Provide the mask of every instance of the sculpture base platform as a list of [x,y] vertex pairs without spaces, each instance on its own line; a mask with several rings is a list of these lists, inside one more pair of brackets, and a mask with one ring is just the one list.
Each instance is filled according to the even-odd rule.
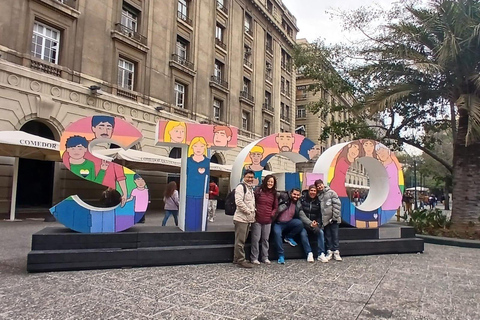
[[[37,272],[136,267],[215,263],[227,263],[233,260],[234,233],[231,228],[205,232],[183,232],[175,227],[159,227],[135,226],[126,231],[118,233],[96,234],[83,234],[59,227],[48,227],[32,235],[32,251],[28,254],[27,267],[28,272]],[[414,228],[392,224],[388,224],[378,229],[368,229],[340,228],[340,249],[342,256],[411,253],[424,252],[424,240],[415,237]],[[305,255],[301,246],[294,247],[284,244],[286,259],[304,259]],[[270,259],[277,259],[273,243],[270,247]],[[311,238],[312,248],[315,253],[315,241]],[[247,255],[250,251],[248,239],[246,247]]]

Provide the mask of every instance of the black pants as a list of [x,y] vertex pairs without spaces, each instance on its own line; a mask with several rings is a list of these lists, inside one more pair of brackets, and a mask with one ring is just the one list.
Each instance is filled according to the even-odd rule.
[[326,244],[326,249],[332,251],[339,250],[339,238],[338,234],[339,230],[339,226],[337,222],[332,222],[334,223],[329,224],[324,227],[324,232]]

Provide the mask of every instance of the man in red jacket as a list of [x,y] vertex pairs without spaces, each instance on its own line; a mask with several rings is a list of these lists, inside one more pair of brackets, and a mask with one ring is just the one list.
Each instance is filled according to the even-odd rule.
[[209,193],[208,210],[207,208],[208,215],[208,219],[210,222],[214,222],[215,214],[217,206],[217,198],[219,194],[219,189],[217,185],[216,185],[214,181],[210,180],[209,187]]

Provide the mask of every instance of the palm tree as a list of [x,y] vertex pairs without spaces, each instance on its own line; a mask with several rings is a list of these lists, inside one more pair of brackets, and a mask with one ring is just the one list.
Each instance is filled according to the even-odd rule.
[[453,182],[453,197],[452,222],[457,225],[476,221],[480,215],[480,0],[435,0],[426,8],[420,8],[407,4],[402,16],[390,22],[384,27],[382,35],[371,39],[373,44],[363,47],[361,53],[367,64],[351,70],[351,75],[369,91],[363,101],[364,108],[372,113],[384,111],[399,105],[408,105],[411,111],[425,110],[423,117],[427,120],[432,118],[439,109],[439,105],[447,105],[450,110],[450,125],[454,131]]

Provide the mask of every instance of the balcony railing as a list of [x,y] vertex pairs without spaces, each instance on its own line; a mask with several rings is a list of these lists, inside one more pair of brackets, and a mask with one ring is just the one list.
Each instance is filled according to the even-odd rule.
[[116,23],[115,26],[115,30],[127,36],[128,37],[133,39],[139,42],[144,45],[147,45],[147,41],[146,37],[145,37],[139,33],[125,26],[120,23]]
[[186,59],[176,54],[172,54],[172,60],[192,70],[194,69],[194,64]]
[[246,58],[244,58],[244,65],[251,69],[252,69],[252,63]]
[[215,44],[219,46],[221,48],[225,50],[226,50],[227,47],[225,43],[221,40],[217,38],[215,38]]
[[218,1],[217,2],[217,9],[221,10],[223,12],[227,15],[228,15],[228,10],[223,4]]
[[188,25],[192,26],[192,20],[187,17],[189,16],[187,16],[181,12],[179,11],[177,11],[177,16],[180,20],[185,21]]
[[245,33],[249,34],[252,38],[253,36],[253,32],[252,28],[249,28],[245,26]]
[[306,111],[304,110],[302,111],[298,111],[296,115],[297,120],[298,119],[302,119],[306,118]]
[[117,95],[120,96],[133,100],[137,101],[137,95],[132,92],[126,90],[118,89],[117,90]]
[[219,77],[212,75],[211,77],[211,81],[220,85],[226,88],[228,88],[228,82],[223,80],[221,77]]
[[35,60],[31,60],[31,68],[37,70],[41,71],[45,73],[60,77],[61,77],[61,69],[59,68],[57,68],[48,64],[40,62]]
[[248,91],[240,91],[240,97],[241,97],[249,101],[254,102],[254,97],[251,95],[250,95]]
[[265,75],[265,79],[270,82],[272,82],[273,79],[271,75],[267,73]]
[[274,110],[271,104],[269,103],[263,103],[263,107],[262,105],[263,110],[267,110],[268,111],[273,112]]
[[76,7],[75,2],[77,1],[75,0],[57,0],[57,1],[66,5],[70,7],[75,9]]

